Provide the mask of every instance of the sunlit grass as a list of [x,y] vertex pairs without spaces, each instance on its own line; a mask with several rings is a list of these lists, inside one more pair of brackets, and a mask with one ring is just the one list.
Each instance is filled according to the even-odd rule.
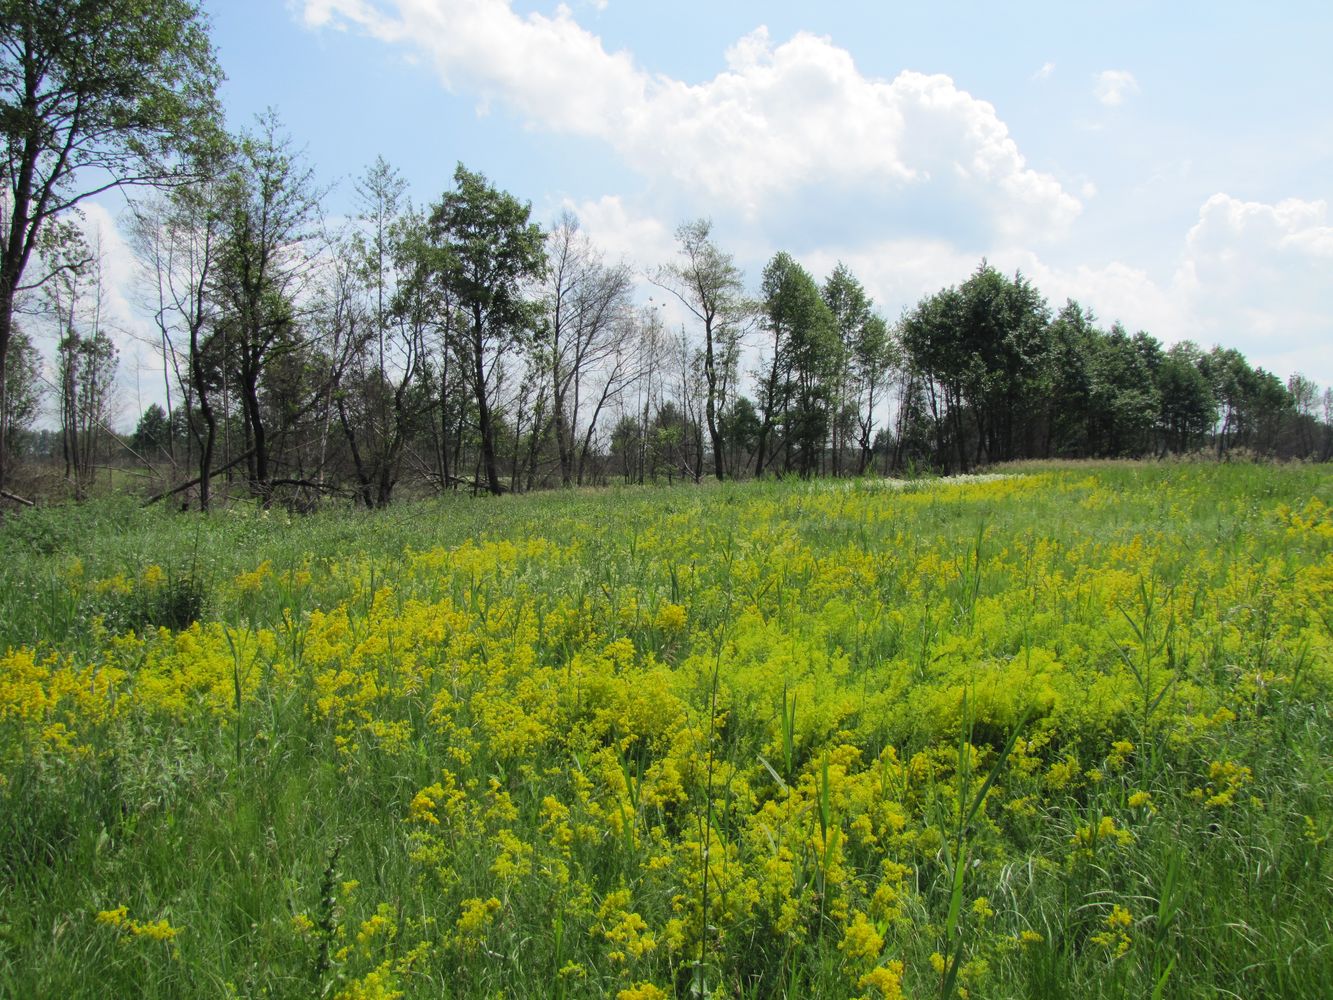
[[201,519],[115,502],[27,514],[0,527],[7,558],[0,572],[0,924],[0,986],[6,995],[543,996],[1297,996],[1333,995],[1333,782],[1329,697],[1333,673],[1333,479],[1320,468],[1132,464],[1013,467],[997,478],[908,484],[786,482],[423,502],[375,515],[334,510],[300,518],[241,508]]

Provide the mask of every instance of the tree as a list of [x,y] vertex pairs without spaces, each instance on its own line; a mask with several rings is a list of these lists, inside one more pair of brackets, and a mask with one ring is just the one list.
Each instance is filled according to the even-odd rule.
[[[46,228],[80,201],[119,185],[165,183],[179,178],[184,170],[172,156],[208,145],[217,134],[218,108],[214,91],[221,78],[198,3],[187,0],[0,0],[0,173],[5,187],[0,202],[0,395],[4,391],[17,297],[50,278],[50,269],[34,277],[26,275]],[[0,434],[0,489],[7,477],[6,440]]]
[[1091,359],[1102,334],[1095,326],[1095,316],[1074,300],[1068,300],[1049,327],[1051,377],[1044,454],[1062,457],[1083,457],[1089,453],[1090,441]]
[[[631,275],[627,265],[607,265],[570,212],[561,215],[548,237],[549,271],[546,294],[546,320],[541,345],[552,385],[553,418],[563,486],[570,486],[576,478],[575,460],[580,481],[599,414],[609,401],[618,396],[638,373],[626,348],[632,326],[630,309]],[[581,425],[582,409],[589,396],[593,397],[593,411],[585,427]]]
[[1321,399],[1322,413],[1322,442],[1319,453],[1319,460],[1328,461],[1333,458],[1333,387],[1326,387],[1323,392]]
[[268,502],[271,498],[271,443],[261,395],[261,380],[274,362],[300,349],[295,310],[313,270],[309,244],[317,235],[317,224],[322,192],[314,185],[313,172],[295,150],[273,111],[258,117],[256,134],[242,136],[235,165],[224,181],[223,243],[215,271],[216,291],[225,311],[221,333],[228,340],[224,354],[239,395],[248,445],[248,477],[252,494]]
[[103,272],[100,239],[89,249],[80,236],[71,236],[61,248],[67,266],[61,266],[42,287],[47,309],[55,324],[57,333],[57,375],[61,440],[66,478],[72,483],[76,498],[82,499],[93,478],[96,445],[111,415],[110,411],[119,355],[105,328],[104,308],[107,295]]
[[725,362],[739,339],[741,325],[748,310],[742,295],[742,273],[730,255],[722,252],[713,241],[711,220],[700,219],[680,225],[676,231],[680,260],[659,268],[653,282],[670,292],[704,325],[703,373],[706,390],[705,415],[712,446],[715,476],[720,480],[725,477],[724,450],[718,419],[719,412],[725,402],[726,369]]
[[811,474],[827,437],[832,379],[839,366],[839,350],[834,317],[810,274],[786,253],[780,251],[766,266],[763,277],[763,325],[773,336],[773,356],[760,388],[760,425],[756,443],[755,475],[761,475],[770,456],[765,451],[770,432],[779,421],[785,434],[786,470],[793,466],[793,447],[798,455],[802,476]]
[[1162,404],[1156,382],[1156,372],[1163,356],[1158,342],[1143,331],[1131,336],[1118,321],[1107,334],[1097,338],[1089,362],[1089,441],[1092,454],[1103,457],[1136,457],[1147,453],[1151,446],[1151,433],[1159,418]]
[[1293,400],[1285,385],[1274,375],[1261,368],[1251,368],[1246,358],[1238,350],[1215,347],[1199,364],[1211,384],[1221,412],[1221,423],[1216,435],[1217,455],[1221,460],[1232,447],[1248,446],[1262,452],[1272,451],[1284,420],[1295,413]]
[[1304,457],[1314,457],[1318,432],[1317,412],[1319,397],[1319,386],[1298,371],[1288,377],[1287,388],[1298,423],[1299,444],[1300,454]]
[[166,410],[160,404],[152,403],[141,415],[131,439],[131,444],[134,450],[145,458],[156,457],[160,453],[165,453],[172,437],[171,421]]
[[1038,290],[1018,273],[1010,280],[983,261],[973,275],[961,286],[962,310],[961,348],[966,356],[963,391],[976,423],[978,460],[983,453],[991,461],[1008,461],[1032,449],[1033,415],[1046,395],[1045,377],[1049,355],[1049,310]]
[[752,401],[744,396],[738,396],[729,403],[719,416],[719,422],[724,444],[727,449],[729,467],[737,469],[743,468],[753,456],[756,450],[761,423]]
[[[881,402],[880,395],[900,361],[896,344],[890,336],[886,322],[876,312],[860,281],[840,262],[826,281],[821,293],[832,314],[835,329],[841,348],[839,378],[835,390],[839,400],[839,409],[854,412],[859,448],[857,475],[864,474],[871,460],[875,410]],[[841,441],[834,448],[834,473],[841,472]]]
[[1156,379],[1160,400],[1159,428],[1163,436],[1162,451],[1187,452],[1198,445],[1216,422],[1217,406],[1212,389],[1200,366],[1203,356],[1196,345],[1188,340],[1173,346],[1166,354],[1157,371]]
[[0,432],[5,436],[10,455],[14,454],[20,433],[27,429],[39,411],[41,399],[41,358],[36,348],[25,332],[16,328],[13,333],[10,348],[10,361],[5,373],[4,412],[0,414]]
[[[215,342],[220,294],[215,278],[224,241],[223,210],[227,193],[222,176],[227,165],[221,147],[216,156],[198,166],[200,177],[149,200],[134,203],[129,240],[143,270],[161,339],[164,367],[173,371],[184,395],[184,424],[198,449],[199,510],[206,512],[210,506],[212,467],[218,432],[216,397],[225,381],[220,337]],[[184,339],[185,371],[180,371],[177,338]]]
[[523,338],[535,325],[537,309],[525,296],[529,284],[541,278],[547,265],[541,226],[530,222],[531,206],[491,186],[482,174],[468,171],[460,162],[454,174],[455,190],[446,193],[429,217],[431,240],[438,251],[434,265],[438,280],[457,301],[458,307],[467,317],[468,327],[462,344],[467,356],[468,377],[475,398],[483,466],[489,491],[496,495],[502,491],[497,460],[495,422],[490,396],[498,355]]
[[[346,322],[346,328],[332,322],[334,356],[344,359],[339,376],[344,390],[337,393],[339,415],[353,458],[361,496],[367,506],[387,507],[400,472],[404,448],[424,405],[418,383],[425,352],[426,331],[435,324],[439,310],[429,282],[420,280],[417,264],[425,238],[425,218],[405,201],[406,182],[381,156],[358,183],[361,228],[340,246],[335,288],[351,294],[366,293],[369,300],[363,309],[336,296],[330,297],[337,316]],[[356,318],[367,317],[358,337]],[[357,411],[355,420],[349,417],[349,409]]]
[[[952,286],[920,301],[916,307],[904,315],[899,324],[899,337],[908,360],[909,373],[904,390],[904,406],[910,399],[913,417],[929,415],[929,423],[935,435],[934,464],[948,472],[956,455],[959,468],[966,473],[968,466],[963,422],[964,392],[973,363],[964,346],[963,334],[965,301],[961,293]],[[899,440],[905,438],[900,427]]]

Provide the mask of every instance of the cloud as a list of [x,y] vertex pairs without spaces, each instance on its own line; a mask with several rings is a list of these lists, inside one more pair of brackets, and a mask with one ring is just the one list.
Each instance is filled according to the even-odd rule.
[[1049,79],[1053,74],[1056,68],[1053,62],[1047,61],[1032,75],[1031,80],[1039,82],[1043,82]]
[[1106,70],[1097,75],[1093,93],[1099,102],[1108,107],[1117,107],[1123,104],[1127,98],[1140,92],[1139,86],[1133,74],[1125,70]]
[[1012,236],[1062,231],[1081,211],[1081,203],[1050,175],[1031,169],[993,106],[959,89],[950,77],[904,71],[891,81],[862,75],[849,53],[828,39],[803,32],[777,45],[762,26],[734,43],[725,53],[725,70],[696,85],[643,69],[628,52],[610,52],[561,5],[551,14],[517,14],[506,0],[305,0],[304,21],[313,28],[348,26],[427,58],[447,88],[476,97],[480,106],[502,105],[534,128],[595,139],[612,146],[623,162],[649,180],[691,193],[701,208],[724,207],[752,219],[813,190],[832,194],[874,187],[881,198],[913,203],[927,197],[964,203],[975,223]]
[[604,196],[598,199],[579,202],[567,199],[562,205],[579,219],[580,227],[605,254],[609,261],[624,261],[642,275],[675,255],[677,248],[674,236],[667,226],[655,218],[632,211],[620,196]]
[[1300,369],[1328,384],[1333,383],[1333,289],[1327,279],[1333,264],[1333,232],[1326,202],[1289,199],[1274,204],[1244,201],[1221,192],[1207,199],[1186,238],[1183,259],[1173,284],[1179,296],[1189,303],[1196,338],[1238,348],[1250,358],[1283,375]]

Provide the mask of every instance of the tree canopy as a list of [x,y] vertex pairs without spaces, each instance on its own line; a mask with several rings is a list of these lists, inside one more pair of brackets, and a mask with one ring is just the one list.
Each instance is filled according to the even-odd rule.
[[[12,334],[15,299],[21,290],[41,284],[51,272],[28,273],[34,255],[53,221],[84,199],[118,185],[167,183],[188,175],[192,158],[220,137],[216,90],[221,78],[201,8],[191,0],[0,0],[0,166],[5,192],[0,204],[0,393],[2,389]],[[6,479],[5,436],[0,427],[0,488]]]

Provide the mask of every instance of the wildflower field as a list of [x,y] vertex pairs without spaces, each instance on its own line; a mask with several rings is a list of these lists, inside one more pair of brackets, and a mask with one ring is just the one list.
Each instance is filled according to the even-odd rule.
[[0,991],[16,997],[863,997],[1333,997],[1333,477],[1327,469],[1168,464],[1012,468],[1001,478],[907,484],[784,482],[420,502],[380,514],[226,511],[201,519],[115,501],[26,513],[0,525]]

